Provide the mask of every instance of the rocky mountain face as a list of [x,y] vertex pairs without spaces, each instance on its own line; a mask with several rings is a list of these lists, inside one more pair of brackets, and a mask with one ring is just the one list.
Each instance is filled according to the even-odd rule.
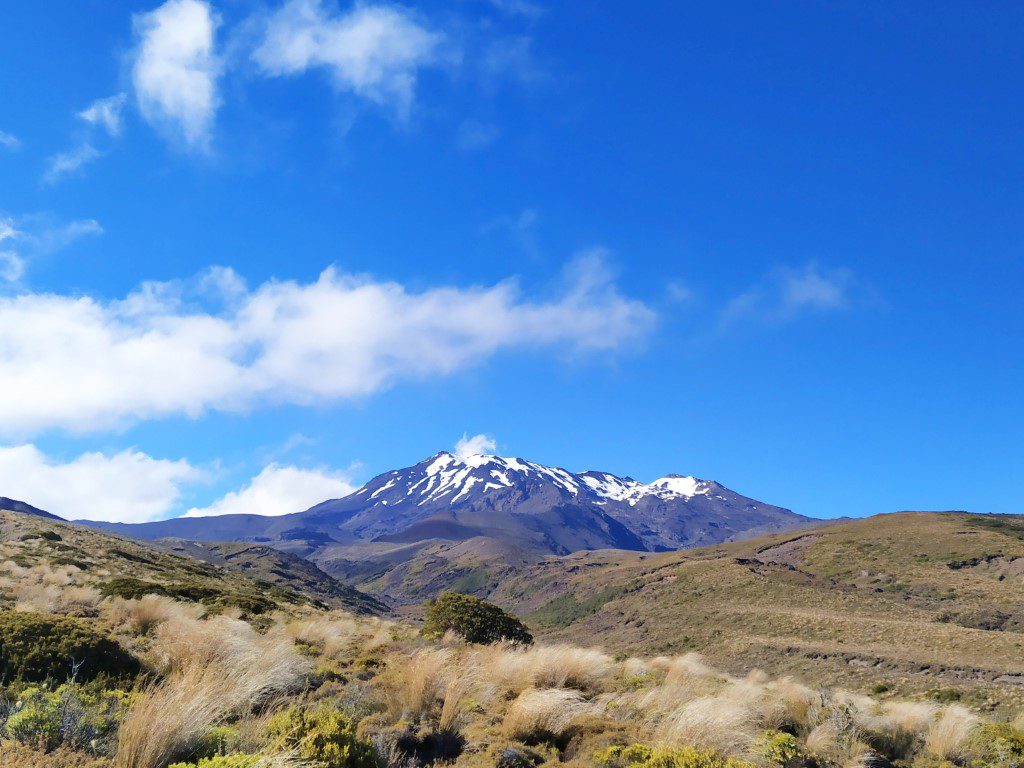
[[379,475],[350,496],[323,502],[303,512],[275,517],[243,515],[180,519],[141,524],[99,524],[106,528],[143,539],[172,537],[200,541],[256,541],[309,559],[331,574],[398,599],[414,599],[463,579],[465,591],[487,591],[486,585],[507,571],[508,564],[586,550],[611,549],[662,551],[707,545],[798,527],[811,519],[741,495],[715,482],[672,474],[648,484],[604,472],[575,473],[521,459],[487,455],[457,456],[443,451],[412,466]]

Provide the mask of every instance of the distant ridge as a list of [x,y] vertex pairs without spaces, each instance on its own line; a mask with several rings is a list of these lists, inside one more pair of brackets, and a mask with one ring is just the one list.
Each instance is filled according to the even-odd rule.
[[64,520],[63,518],[33,506],[25,502],[5,497],[0,497],[0,510],[12,511],[45,518],[53,520]]

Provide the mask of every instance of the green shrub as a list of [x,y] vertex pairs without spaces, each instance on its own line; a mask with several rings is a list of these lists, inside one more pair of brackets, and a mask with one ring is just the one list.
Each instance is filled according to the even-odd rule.
[[12,611],[0,611],[0,679],[38,682],[50,679],[62,682],[73,677],[83,681],[92,680],[102,673],[118,679],[139,673],[139,662],[113,640],[96,632],[79,620]]
[[768,730],[763,733],[755,745],[755,752],[769,762],[787,768],[798,768],[805,765],[809,762],[809,756],[797,738],[791,734],[778,731]]
[[138,599],[148,594],[155,594],[163,596],[170,596],[168,591],[163,585],[138,579],[133,577],[116,577],[108,580],[100,587],[101,594],[108,597],[114,596],[126,599]]
[[52,542],[58,542],[62,541],[62,537],[54,531],[48,531],[40,530],[25,534],[20,537],[20,541],[26,541],[34,539],[40,539]]
[[323,707],[309,709],[293,706],[274,715],[267,723],[267,733],[276,749],[293,751],[301,758],[315,762],[326,768],[381,768],[381,762],[372,744],[358,737],[353,722],[339,711]]
[[273,611],[277,608],[277,604],[272,600],[257,595],[237,593],[239,594],[233,594],[225,598],[225,602],[229,605],[237,607],[245,614],[250,616],[268,613]]
[[258,755],[242,754],[222,755],[200,759],[196,762],[181,762],[172,764],[167,768],[256,768],[261,759]]
[[967,751],[970,756],[969,765],[973,768],[1024,768],[1024,734],[1007,724],[997,724],[991,723],[979,727],[969,739]]
[[116,727],[123,699],[120,692],[109,692],[101,695],[89,694],[78,685],[66,684],[53,691],[31,686],[23,690],[18,701],[8,712],[0,725],[0,735],[38,749],[49,752],[62,745],[75,749],[82,749],[96,746],[98,741],[112,734]]
[[723,756],[711,751],[705,751],[690,747],[677,748],[653,747],[641,743],[627,746],[613,746],[595,755],[595,761],[605,768],[753,768],[753,764],[745,761]]
[[453,592],[444,592],[437,599],[426,602],[425,622],[420,634],[429,637],[440,637],[450,630],[462,636],[467,642],[488,644],[504,640],[528,644],[534,640],[528,629],[519,619],[496,606],[478,598]]

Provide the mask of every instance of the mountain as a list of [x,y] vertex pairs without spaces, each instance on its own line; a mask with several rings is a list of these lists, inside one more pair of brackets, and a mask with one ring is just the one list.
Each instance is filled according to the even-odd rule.
[[245,515],[177,519],[141,524],[104,523],[99,526],[142,539],[174,538],[195,541],[253,541],[310,559],[328,573],[401,602],[416,601],[440,588],[464,582],[481,590],[508,573],[509,563],[529,563],[545,557],[586,550],[613,549],[663,551],[740,539],[771,531],[788,530],[812,522],[810,518],[738,494],[715,482],[671,474],[649,484],[603,472],[573,473],[522,459],[485,455],[459,457],[443,451],[410,467],[381,474],[347,497],[325,501],[305,511],[276,517]]
[[0,510],[12,511],[34,516],[46,518],[52,520],[63,520],[57,516],[24,502],[6,497],[0,497]]

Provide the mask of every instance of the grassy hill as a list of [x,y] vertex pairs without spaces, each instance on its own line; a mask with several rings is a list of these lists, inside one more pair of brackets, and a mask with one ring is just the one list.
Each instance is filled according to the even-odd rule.
[[775,673],[795,673],[816,681],[898,691],[969,700],[985,706],[1017,705],[1024,697],[1024,518],[956,513],[899,513],[719,546],[661,554],[594,552],[550,559],[504,580],[489,594],[491,599],[518,612],[538,635],[550,640],[586,637],[621,653],[676,653],[696,649],[727,669],[760,667]]
[[[88,590],[97,590],[100,596],[115,595],[136,597],[147,589],[205,603],[267,611],[279,606],[311,605],[324,608],[342,608],[357,613],[379,613],[387,610],[383,604],[330,578],[305,561],[266,548],[237,545],[225,546],[218,557],[198,558],[182,544],[178,554],[76,524],[7,510],[0,512],[0,559],[23,569],[39,568],[67,569],[66,580]],[[0,603],[45,601],[48,588],[60,585],[33,582],[31,578],[19,572],[10,578],[12,587],[0,596]]]

